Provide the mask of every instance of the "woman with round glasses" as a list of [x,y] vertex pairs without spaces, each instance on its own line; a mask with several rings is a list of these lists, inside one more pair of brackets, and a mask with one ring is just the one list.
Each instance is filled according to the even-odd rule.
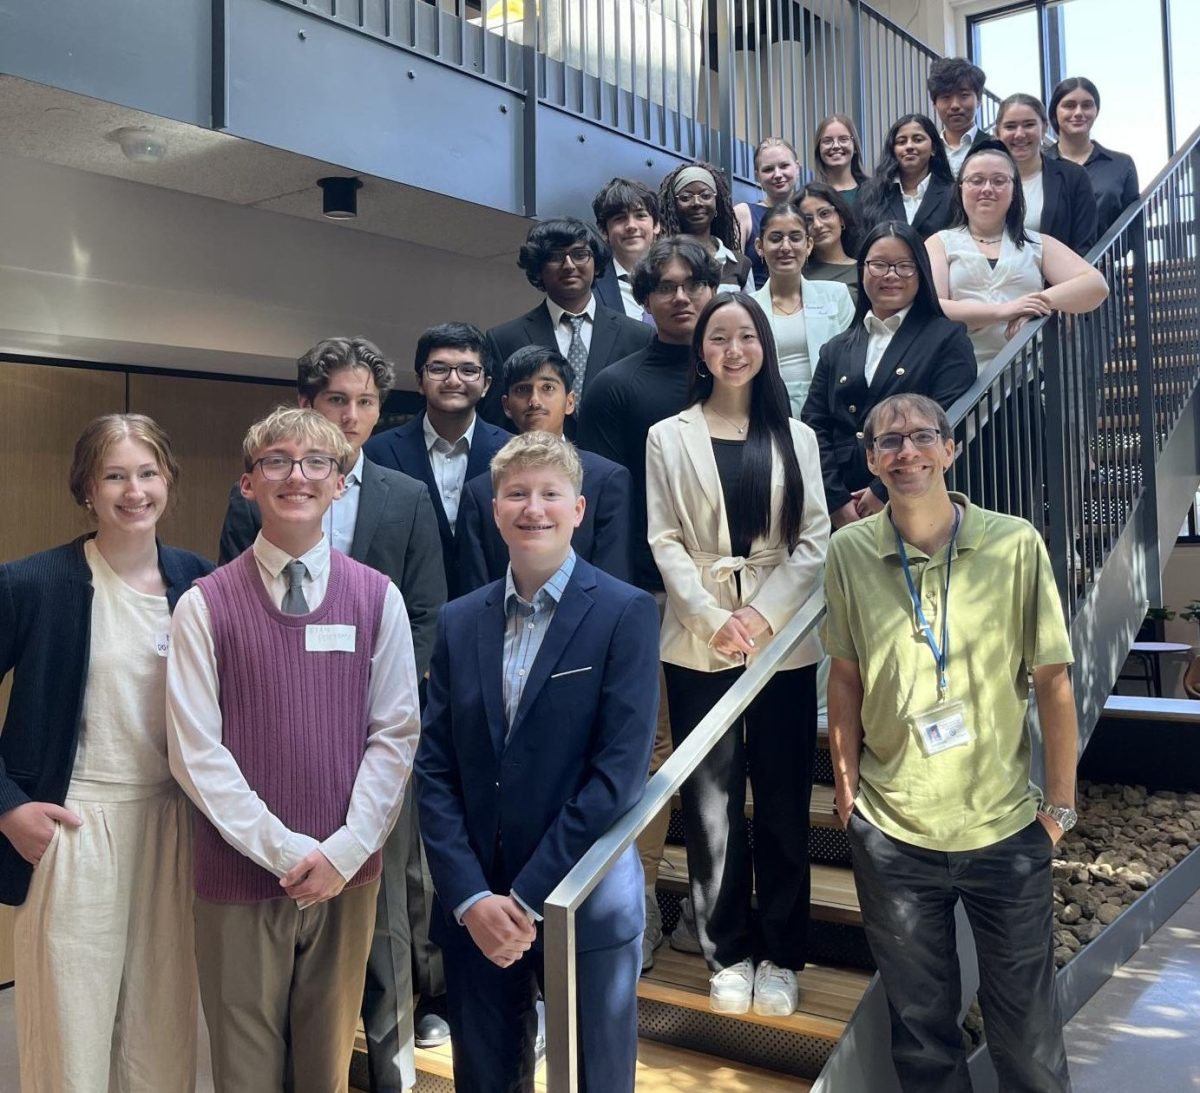
[[814,138],[813,164],[816,180],[827,184],[837,192],[847,204],[854,204],[861,186],[869,177],[862,161],[861,144],[853,122],[847,115],[831,114],[818,125]]
[[937,292],[946,315],[967,325],[981,372],[1024,323],[1056,311],[1078,315],[1096,309],[1109,292],[1102,275],[1057,238],[1026,229],[1023,190],[1017,166],[1005,145],[989,140],[973,147],[964,161],[955,195],[955,227],[937,233],[926,241]]
[[741,233],[734,210],[730,188],[720,170],[707,162],[682,166],[669,173],[662,181],[659,194],[664,236],[681,234],[693,237],[704,246],[721,267],[721,292],[731,292],[746,289],[753,292],[754,280],[750,260],[741,253]]
[[1045,153],[1047,159],[1061,159],[1082,167],[1086,172],[1097,202],[1098,214],[1098,235],[1103,235],[1125,209],[1137,201],[1139,193],[1136,165],[1129,155],[1108,149],[1090,137],[1100,109],[1100,95],[1095,84],[1085,77],[1068,77],[1054,87],[1048,111],[1059,140]]
[[12,671],[12,689],[0,750],[0,901],[15,905],[16,1000],[21,1088],[32,1093],[133,1088],[190,1091],[195,1083],[197,996],[193,941],[191,854],[188,806],[167,765],[165,686],[172,610],[181,594],[213,566],[195,554],[159,544],[155,534],[179,475],[168,437],[153,420],[138,414],[112,414],[92,420],[76,442],[69,480],[72,495],[96,529],[65,545],[0,566],[0,678]]
[[[648,539],[667,594],[660,649],[667,683],[672,737],[677,747],[820,586],[830,524],[823,504],[817,443],[810,429],[791,417],[768,319],[751,296],[718,295],[702,311],[694,331],[688,407],[650,428],[647,453]],[[681,788],[692,902],[701,949],[711,971],[710,1006],[718,1012],[787,1016],[797,1005],[797,974],[806,964],[810,891],[808,847],[809,803],[816,730],[815,672],[821,649],[814,635],[798,646]],[[747,776],[755,799],[755,836],[752,850],[743,821]],[[758,936],[752,923],[751,900],[757,890]]]
[[1079,166],[1066,160],[1044,156],[1044,145],[1049,124],[1045,108],[1040,100],[1032,95],[1019,93],[1008,96],[1000,105],[994,128],[997,137],[1007,148],[1019,171],[1025,206],[1023,225],[1027,230],[1054,237],[1080,255],[1085,255],[1098,239],[1098,217],[1096,200],[1086,172]]
[[888,396],[904,393],[926,395],[947,408],[970,387],[976,376],[974,354],[963,325],[946,318],[939,302],[921,236],[904,222],[890,221],[876,226],[864,240],[857,271],[862,285],[853,321],[845,332],[825,343],[801,417],[813,430],[820,446],[826,505],[836,528],[881,510],[888,491],[869,471],[862,441],[864,423],[872,408]]
[[807,221],[799,205],[794,202],[774,206],[764,216],[756,246],[768,269],[769,277],[765,285],[753,294],[769,319],[777,347],[780,371],[786,387],[793,416],[799,417],[804,404],[820,349],[830,338],[846,329],[853,317],[854,305],[846,285],[830,281],[811,282],[802,274],[813,245]]
[[858,286],[857,265],[854,256],[858,250],[858,224],[856,216],[840,194],[826,183],[810,182],[797,194],[797,200],[810,230],[813,246],[805,271],[806,277],[813,281],[833,281],[846,285],[853,300],[857,301]]
[[762,200],[753,204],[738,203],[734,209],[746,255],[751,262],[755,284],[762,286],[770,274],[755,244],[758,237],[762,220],[770,207],[790,200],[794,197],[800,169],[795,150],[791,143],[780,137],[766,137],[755,147],[753,159],[755,174],[763,195]]
[[947,226],[951,218],[954,178],[942,141],[932,120],[922,113],[905,114],[893,124],[885,137],[884,150],[873,177],[863,185],[855,209],[860,222],[867,230],[887,220],[906,221],[924,238]]

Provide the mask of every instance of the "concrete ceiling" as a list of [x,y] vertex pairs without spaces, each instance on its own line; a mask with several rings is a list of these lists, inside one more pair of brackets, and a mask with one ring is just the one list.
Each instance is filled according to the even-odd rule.
[[[352,173],[341,167],[211,130],[164,118],[10,76],[0,75],[0,146],[8,154],[325,223],[317,178]],[[358,195],[358,217],[338,223],[347,229],[397,239],[472,258],[498,260],[510,267],[529,227],[525,218],[360,173],[363,186]],[[138,163],[126,158],[112,133],[122,128],[148,128],[167,150],[158,163]]]

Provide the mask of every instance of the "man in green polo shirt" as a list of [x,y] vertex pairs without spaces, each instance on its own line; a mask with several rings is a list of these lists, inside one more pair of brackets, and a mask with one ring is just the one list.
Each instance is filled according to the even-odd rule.
[[[959,1026],[960,982],[954,934],[954,906],[961,898],[974,934],[982,979],[979,992],[989,1049],[1005,1093],[1066,1093],[1070,1087],[1053,975],[1051,856],[1053,845],[1073,823],[1077,727],[1068,669],[1073,652],[1045,546],[1027,521],[979,508],[946,487],[944,476],[956,454],[950,426],[940,405],[920,395],[899,395],[879,403],[863,427],[869,467],[890,491],[885,510],[836,533],[827,558],[825,648],[832,659],[828,692],[829,728],[837,810],[848,832],[864,925],[890,1005],[893,1061],[904,1093],[960,1093],[971,1088]],[[1025,722],[1031,678],[1044,740],[1045,788],[1030,782],[1031,744]]]

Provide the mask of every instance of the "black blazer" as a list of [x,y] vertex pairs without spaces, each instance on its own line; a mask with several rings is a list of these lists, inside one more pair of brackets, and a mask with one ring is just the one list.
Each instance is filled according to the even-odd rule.
[[595,279],[592,287],[593,295],[597,298],[598,303],[620,314],[624,314],[624,303],[614,264],[610,260],[603,274]]
[[[418,679],[427,671],[435,633],[437,612],[446,599],[446,580],[438,523],[427,486],[411,477],[364,459],[357,520],[349,557],[388,576],[402,594],[410,624]],[[261,514],[256,503],[243,498],[237,484],[231,491],[219,545],[219,564],[227,564],[251,546],[261,527]]]
[[[633,480],[626,468],[592,452],[578,451],[583,467],[582,494],[586,501],[583,520],[572,536],[572,546],[579,557],[621,581],[630,582],[632,578],[631,492]],[[493,518],[493,492],[490,474],[486,472],[466,483],[456,528],[461,593],[466,593],[505,576],[510,554]]]
[[946,409],[972,385],[978,373],[975,358],[964,324],[941,317],[922,318],[910,312],[887,347],[869,386],[864,375],[869,334],[860,321],[824,344],[801,417],[816,433],[820,450],[827,506],[831,514],[851,500],[851,493],[869,485],[880,499],[886,499],[886,488],[868,472],[862,431],[868,412],[886,397],[902,393],[917,393],[932,398]]
[[[423,483],[427,488],[440,534],[445,578],[448,599],[459,595],[456,578],[456,549],[454,543],[454,531],[450,525],[434,478],[424,437],[423,426],[425,416],[422,412],[399,427],[372,436],[362,448],[367,459],[383,467],[401,472]],[[477,418],[472,442],[469,453],[464,483],[488,469],[492,458],[511,437],[507,432]]]
[[1043,206],[1039,231],[1055,238],[1081,255],[1085,255],[1098,239],[1098,209],[1094,193],[1086,171],[1075,163],[1043,154]]
[[[903,198],[899,185],[894,181],[877,190],[873,180],[864,186],[855,210],[862,226],[863,236],[879,223],[890,220],[907,222]],[[953,215],[954,185],[931,174],[926,191],[911,225],[924,239],[949,226]]]
[[[83,546],[90,535],[0,567],[0,679],[13,670],[12,690],[0,744],[0,814],[33,800],[63,805],[75,762],[79,724],[89,662],[93,585]],[[159,545],[159,568],[165,582],[171,611],[195,579],[212,571],[212,563],[188,551]],[[0,903],[18,905],[24,902],[33,867],[22,858],[8,840],[0,837]]]
[[[517,349],[536,344],[556,351],[558,345],[547,305],[544,301],[535,308],[520,317],[498,325],[488,330],[487,339],[497,376],[488,393],[477,409],[486,420],[511,432],[517,431],[504,415],[501,403],[501,385],[498,373],[503,363]],[[575,416],[586,413],[587,390],[589,385],[601,371],[609,365],[646,347],[653,338],[655,330],[647,324],[627,317],[620,302],[618,288],[618,301],[615,308],[606,306],[598,300],[593,324],[581,403]],[[575,430],[575,422],[568,418],[567,436],[572,437]]]

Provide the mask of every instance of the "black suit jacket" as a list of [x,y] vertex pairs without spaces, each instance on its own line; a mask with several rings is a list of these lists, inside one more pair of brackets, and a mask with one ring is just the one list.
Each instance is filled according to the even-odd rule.
[[[586,412],[587,390],[589,385],[601,371],[609,365],[646,347],[654,336],[654,330],[648,324],[626,317],[619,300],[616,309],[606,306],[598,300],[593,324],[581,405],[577,408],[576,417]],[[531,345],[538,345],[557,350],[558,345],[547,304],[545,300],[535,308],[517,318],[491,328],[486,335],[497,373],[505,360],[518,349]],[[501,384],[498,376],[478,409],[485,419],[510,431],[516,430],[504,415],[501,403]],[[573,436],[575,423],[568,418],[568,437]]]
[[[398,427],[375,435],[366,442],[363,450],[368,459],[384,467],[399,471],[423,483],[427,487],[440,535],[447,591],[450,599],[460,594],[456,577],[454,531],[450,526],[432,470],[423,432],[424,412]],[[477,418],[464,482],[487,470],[493,457],[510,438],[509,434]]]
[[1098,238],[1098,210],[1094,192],[1085,169],[1072,162],[1044,155],[1042,159],[1043,169],[1043,206],[1039,232],[1052,236],[1081,255],[1086,255]]
[[[633,479],[624,467],[592,452],[578,451],[583,467],[582,494],[586,501],[583,520],[572,536],[572,546],[579,557],[621,581],[630,582],[632,574],[631,496]],[[493,492],[490,474],[486,472],[466,483],[456,528],[460,590],[466,593],[505,576],[509,560],[508,550],[493,517]]]
[[[949,226],[953,212],[954,185],[931,174],[927,188],[911,225],[924,239]],[[870,191],[862,193],[855,207],[865,233],[879,223],[889,220],[907,221],[901,189],[894,181],[879,190],[871,182]]]
[[869,334],[860,321],[824,344],[801,417],[816,433],[820,450],[827,505],[831,513],[851,500],[851,492],[869,485],[880,499],[886,499],[886,489],[868,471],[862,431],[868,412],[883,399],[899,393],[922,393],[947,408],[971,386],[977,375],[975,356],[964,325],[942,317],[923,318],[910,312],[885,351],[869,386],[864,375]]
[[[357,518],[349,556],[389,577],[402,594],[411,627],[418,678],[427,671],[435,634],[437,613],[446,598],[446,579],[436,517],[427,487],[407,475],[377,465],[369,459],[364,459]],[[219,544],[219,564],[227,564],[251,546],[261,527],[261,514],[256,503],[243,498],[237,484],[232,488]]]
[[597,298],[598,303],[620,314],[624,314],[624,303],[614,263],[610,262],[602,275],[595,279],[593,286],[593,295]]

